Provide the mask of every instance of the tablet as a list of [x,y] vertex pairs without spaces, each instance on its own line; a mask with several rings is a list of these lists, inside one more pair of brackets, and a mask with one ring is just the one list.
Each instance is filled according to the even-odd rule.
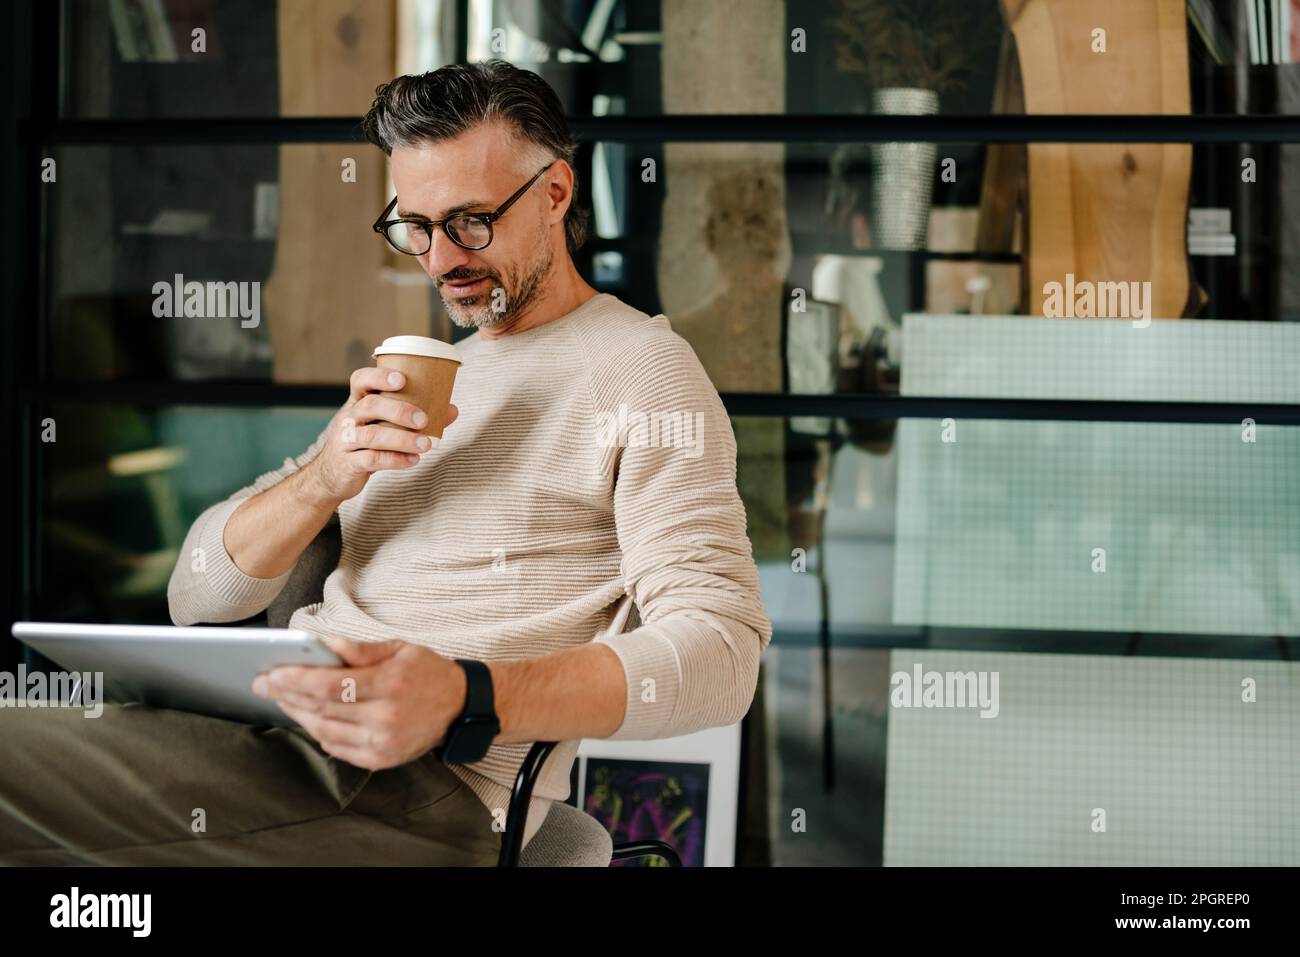
[[250,688],[256,675],[277,665],[296,664],[339,666],[344,663],[319,639],[306,631],[259,627],[191,627],[20,622],[13,624],[12,635],[69,672],[102,674],[90,693],[100,695],[100,701],[137,702],[255,724],[297,726],[273,701],[256,696]]

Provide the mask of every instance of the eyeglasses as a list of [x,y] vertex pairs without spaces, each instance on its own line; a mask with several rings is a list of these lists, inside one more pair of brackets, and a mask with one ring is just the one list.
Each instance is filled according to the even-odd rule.
[[432,221],[421,219],[384,220],[398,202],[395,196],[373,225],[374,231],[382,234],[396,250],[407,255],[420,256],[428,252],[432,243],[432,230],[439,226],[454,244],[470,250],[480,250],[487,247],[493,239],[493,224],[554,164],[553,159],[493,212],[461,214],[443,221]]

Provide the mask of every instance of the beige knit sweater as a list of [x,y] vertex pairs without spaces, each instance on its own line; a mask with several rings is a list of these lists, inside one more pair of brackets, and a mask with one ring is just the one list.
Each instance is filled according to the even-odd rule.
[[[341,505],[342,559],[325,583],[323,601],[297,610],[289,627],[356,640],[406,639],[448,656],[494,661],[537,657],[595,640],[607,643],[624,665],[628,689],[625,719],[613,739],[665,738],[738,721],[747,712],[755,692],[760,654],[771,638],[735,479],[736,448],[729,419],[699,360],[662,315],[648,316],[609,294],[599,294],[559,320],[492,341],[475,334],[458,344],[463,361],[452,395],[461,415],[416,468],[376,472],[359,495]],[[290,576],[259,580],[242,573],[223,548],[224,523],[240,503],[307,464],[320,448],[324,434],[307,451],[200,514],[189,533],[167,591],[172,620],[179,625],[239,621],[265,611]],[[494,745],[481,762],[451,768],[491,810],[507,808],[513,781],[529,744]],[[524,838],[532,838],[554,800],[565,800],[578,741],[560,743],[541,774]],[[623,631],[633,601],[643,623]],[[192,571],[194,548],[203,548],[205,571]]]

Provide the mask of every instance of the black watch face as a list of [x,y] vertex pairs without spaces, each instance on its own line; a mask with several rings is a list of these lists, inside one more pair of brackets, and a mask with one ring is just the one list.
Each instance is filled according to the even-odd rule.
[[471,715],[462,717],[453,727],[447,743],[447,752],[450,759],[458,764],[480,759],[488,750],[494,737],[499,733],[499,723],[495,716],[476,716]]
[[481,728],[463,728],[453,735],[444,750],[443,760],[450,763],[472,763],[482,759],[490,748],[493,736],[490,730]]

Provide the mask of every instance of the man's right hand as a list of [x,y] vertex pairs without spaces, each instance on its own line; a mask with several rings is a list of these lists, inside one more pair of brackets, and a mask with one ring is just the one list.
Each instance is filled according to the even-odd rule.
[[[356,370],[350,378],[350,398],[332,420],[326,444],[304,470],[316,490],[334,506],[360,493],[372,473],[380,470],[411,468],[419,463],[421,453],[431,447],[431,440],[417,432],[428,424],[425,413],[412,404],[385,394],[402,388],[405,382],[404,374],[392,369],[367,367]],[[455,420],[459,411],[454,404],[449,406],[447,425]]]

